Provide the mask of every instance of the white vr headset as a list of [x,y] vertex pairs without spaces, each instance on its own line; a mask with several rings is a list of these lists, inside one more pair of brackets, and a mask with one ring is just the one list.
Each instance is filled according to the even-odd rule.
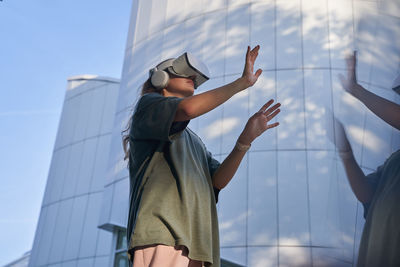
[[161,89],[166,87],[170,78],[168,73],[176,76],[185,78],[194,77],[193,81],[195,89],[203,83],[208,80],[210,76],[209,71],[206,65],[192,54],[187,52],[176,58],[167,59],[159,64],[154,68],[152,68],[149,72],[151,83],[156,89]]

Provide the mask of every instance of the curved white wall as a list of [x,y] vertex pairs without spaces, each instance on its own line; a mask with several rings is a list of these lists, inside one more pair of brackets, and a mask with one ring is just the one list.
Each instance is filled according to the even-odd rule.
[[56,141],[39,219],[32,250],[29,266],[110,266],[110,258],[112,239],[112,233],[97,228],[101,206],[105,172],[109,151],[111,135],[119,86],[119,80],[89,75],[83,75],[69,78]]
[[178,0],[133,0],[132,16],[127,44],[120,91],[112,137],[101,225],[124,227],[127,219],[129,184],[128,174],[121,147],[121,132],[125,127],[139,93],[140,87],[147,77],[148,70],[163,59],[177,56],[186,51],[190,51],[203,59],[210,67],[212,78],[195,93],[197,93],[225,84],[239,77],[242,70],[246,46],[260,44],[261,50],[256,66],[265,70],[255,86],[236,95],[222,106],[203,116],[190,122],[190,127],[201,136],[207,147],[222,161],[234,144],[248,117],[271,97],[282,103],[282,111],[278,118],[281,124],[277,129],[271,130],[255,141],[233,180],[221,193],[218,206],[221,238],[221,257],[242,265],[255,266],[351,266],[357,257],[358,245],[364,221],[362,206],[358,204],[349,187],[343,168],[326,136],[324,116],[328,107],[343,121],[348,131],[357,160],[367,174],[372,171],[400,146],[400,134],[377,118],[360,103],[342,90],[338,80],[338,73],[345,73],[344,52],[359,49],[358,79],[365,88],[400,104],[400,98],[391,89],[392,81],[399,72],[400,26],[400,3],[394,0],[378,1],[335,0],[318,1],[308,0],[243,1],[223,0],[182,1]]

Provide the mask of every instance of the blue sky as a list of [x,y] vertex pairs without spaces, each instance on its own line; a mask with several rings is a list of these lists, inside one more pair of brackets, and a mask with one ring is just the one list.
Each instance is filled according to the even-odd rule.
[[18,0],[2,0],[0,4],[0,167],[0,267],[31,249],[38,219],[62,107],[68,77],[81,74],[93,74],[120,78],[130,15],[131,0],[110,1],[100,0],[40,0],[36,1]]

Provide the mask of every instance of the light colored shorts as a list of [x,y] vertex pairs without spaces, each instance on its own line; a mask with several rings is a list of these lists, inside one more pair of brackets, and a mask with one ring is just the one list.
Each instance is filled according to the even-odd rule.
[[152,245],[140,247],[136,247],[134,251],[133,267],[204,267],[203,262],[194,260],[188,258],[188,249],[184,246],[175,246],[175,247],[158,244],[159,245]]

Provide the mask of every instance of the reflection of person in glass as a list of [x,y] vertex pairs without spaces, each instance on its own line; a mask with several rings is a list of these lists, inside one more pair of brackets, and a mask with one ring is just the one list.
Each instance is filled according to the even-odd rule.
[[259,45],[252,50],[248,47],[242,76],[233,82],[218,88],[194,95],[194,89],[209,78],[208,70],[203,63],[187,52],[178,58],[163,61],[150,71],[150,77],[144,84],[141,97],[131,118],[129,134],[124,137],[124,148],[129,162],[130,184],[130,206],[127,231],[129,261],[136,266],[220,266],[218,228],[216,205],[219,191],[227,185],[234,175],[243,157],[254,139],[270,128],[276,127],[278,123],[269,123],[280,112],[279,103],[271,107],[273,100],[268,101],[262,108],[249,119],[232,151],[221,164],[212,157],[199,137],[187,127],[190,120],[211,111],[239,92],[255,84],[262,71],[253,72],[254,63],[258,55]]
[[[358,260],[358,266],[368,266],[372,267],[383,266],[400,266],[400,150],[392,154],[375,172],[365,176],[356,161],[342,125],[335,120],[336,145],[344,165],[347,176],[352,189],[358,200],[364,204],[364,216],[366,220],[360,244]],[[357,83],[356,74],[356,52],[347,58],[347,78],[340,74],[340,79],[343,87],[346,91],[358,99],[369,109],[379,117],[396,129],[400,130],[400,106],[392,102],[378,96],[368,91]]]

